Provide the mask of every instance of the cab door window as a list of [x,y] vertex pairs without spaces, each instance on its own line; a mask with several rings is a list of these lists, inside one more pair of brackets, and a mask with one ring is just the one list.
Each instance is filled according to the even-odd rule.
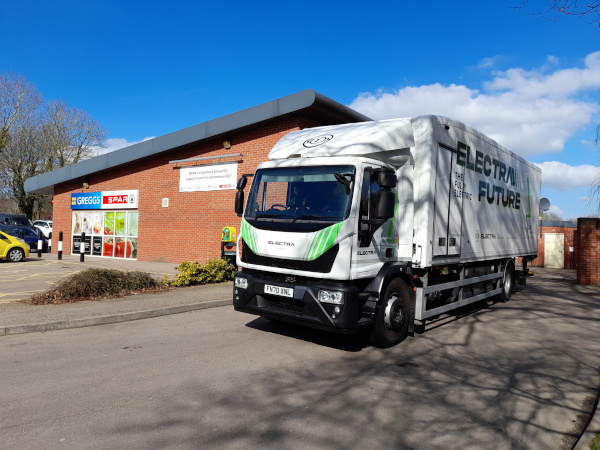
[[378,195],[380,188],[378,182],[378,173],[368,168],[364,173],[360,204],[360,216],[361,220],[367,220],[376,219],[376,211]]

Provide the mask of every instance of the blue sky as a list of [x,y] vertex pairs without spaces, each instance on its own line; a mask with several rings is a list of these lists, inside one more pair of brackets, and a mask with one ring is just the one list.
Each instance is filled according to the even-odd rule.
[[109,150],[174,131],[309,88],[374,118],[403,117],[424,114],[441,114],[456,118],[486,133],[510,149],[544,168],[542,195],[551,199],[553,210],[567,220],[592,213],[587,197],[600,163],[600,147],[593,145],[596,125],[600,119],[600,28],[583,20],[563,17],[554,23],[534,14],[546,6],[545,0],[531,0],[521,8],[522,0],[472,1],[453,2],[441,1],[249,2],[68,0],[21,0],[17,2],[0,1],[0,74],[10,70],[24,75],[48,99],[63,99],[67,105],[87,111],[110,131]]

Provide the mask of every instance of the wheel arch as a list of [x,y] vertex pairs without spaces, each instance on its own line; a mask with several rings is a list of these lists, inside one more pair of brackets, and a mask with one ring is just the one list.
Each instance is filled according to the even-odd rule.
[[414,332],[414,322],[416,298],[411,268],[404,263],[398,264],[390,263],[386,262],[377,274],[366,287],[363,292],[369,295],[365,304],[367,309],[372,309],[377,318],[376,310],[382,307],[382,299],[390,283],[396,279],[401,279],[407,286],[409,293],[410,306],[409,327],[409,333]]

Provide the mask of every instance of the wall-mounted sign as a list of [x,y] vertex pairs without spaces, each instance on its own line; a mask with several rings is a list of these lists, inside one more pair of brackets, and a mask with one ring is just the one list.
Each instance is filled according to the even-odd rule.
[[235,189],[237,180],[237,163],[220,164],[200,166],[182,167],[180,170],[180,192],[206,191]]
[[88,210],[93,209],[138,209],[138,190],[121,190],[119,191],[108,191],[71,194],[71,210],[82,209]]

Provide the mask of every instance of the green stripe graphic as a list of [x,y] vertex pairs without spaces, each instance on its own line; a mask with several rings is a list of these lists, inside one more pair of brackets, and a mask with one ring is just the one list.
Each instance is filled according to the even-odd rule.
[[242,233],[242,238],[253,252],[258,255],[257,244],[256,229],[249,224],[245,219],[242,219],[241,229]]
[[307,247],[307,251],[305,253],[304,260],[311,261],[316,259],[333,247],[337,239],[340,230],[344,222],[339,222],[315,233],[311,238]]
[[394,214],[390,221],[390,224],[388,229],[387,240],[388,243],[393,243],[394,241],[392,234],[394,226],[397,211],[399,200],[399,190],[397,186],[396,190],[395,201],[394,210]]
[[530,191],[529,178],[527,178],[528,197],[529,213],[529,214],[525,216],[528,218],[532,217],[531,216],[531,200]]

